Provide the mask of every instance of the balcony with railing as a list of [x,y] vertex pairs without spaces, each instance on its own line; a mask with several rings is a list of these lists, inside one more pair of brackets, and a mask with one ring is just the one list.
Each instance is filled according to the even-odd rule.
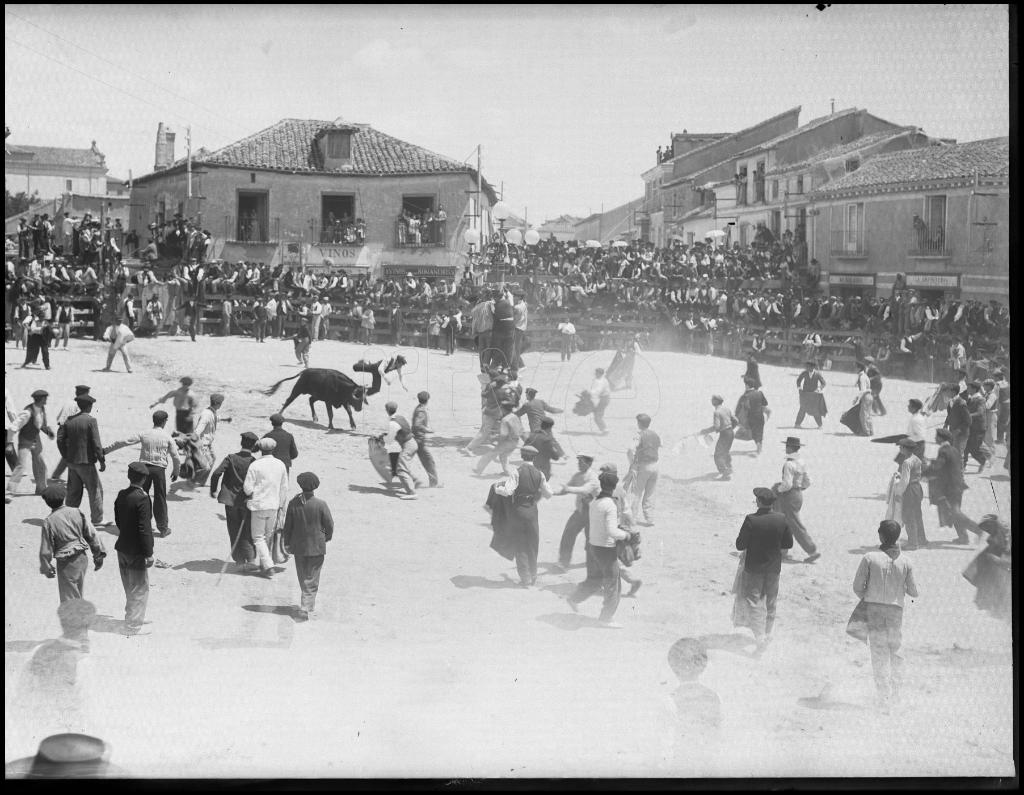
[[239,219],[232,215],[224,215],[224,237],[228,242],[245,243],[276,243],[280,241],[280,217],[274,217],[267,219],[263,219],[244,216]]
[[933,235],[924,230],[914,230],[912,237],[911,246],[908,250],[908,256],[914,258],[948,259],[952,257],[952,252],[946,243],[944,233],[940,231]]
[[765,203],[765,179],[763,173],[759,172],[755,172],[753,181],[754,187],[754,203]]
[[864,237],[863,231],[851,230],[832,230],[830,241],[830,253],[832,257],[837,258],[857,259],[866,258],[868,254]]
[[447,220],[437,220],[412,224],[403,220],[395,223],[395,239],[397,248],[419,248],[442,247],[447,246]]
[[315,218],[309,220],[309,238],[314,244],[338,246],[361,246],[365,244],[367,231],[365,223],[321,222]]

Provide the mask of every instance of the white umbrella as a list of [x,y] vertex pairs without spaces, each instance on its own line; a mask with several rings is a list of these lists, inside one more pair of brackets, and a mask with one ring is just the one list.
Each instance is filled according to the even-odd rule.
[[587,240],[585,244],[586,248],[601,248],[601,243],[596,240]]
[[618,248],[627,247],[628,243],[622,240],[618,240],[612,243],[612,247]]
[[705,237],[714,238],[712,239],[722,238],[726,236],[726,232],[719,230],[713,230],[707,233],[706,233]]

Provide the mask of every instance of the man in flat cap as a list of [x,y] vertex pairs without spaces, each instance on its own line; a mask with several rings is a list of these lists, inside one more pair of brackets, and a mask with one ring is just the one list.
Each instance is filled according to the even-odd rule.
[[83,395],[76,398],[80,413],[71,417],[58,430],[56,438],[57,447],[68,466],[67,505],[77,508],[81,504],[84,490],[88,492],[90,505],[91,519],[94,525],[104,524],[102,483],[96,466],[102,472],[106,468],[104,451],[100,436],[97,421],[91,414],[95,399],[89,395]]
[[578,470],[558,492],[558,496],[572,494],[575,498],[574,510],[565,523],[559,546],[559,566],[563,571],[569,568],[575,544],[580,531],[584,532],[585,538],[589,538],[589,507],[591,502],[600,492],[600,485],[597,472],[592,468],[594,457],[591,453],[580,451],[576,456]]
[[318,477],[312,472],[304,472],[298,475],[297,480],[301,493],[292,498],[287,508],[283,533],[283,542],[286,550],[294,556],[297,576],[301,592],[300,618],[308,618],[314,612],[320,577],[326,551],[326,544],[333,538],[334,524],[332,515],[327,503],[313,494],[320,484]]
[[508,518],[510,533],[516,540],[515,559],[521,586],[528,588],[535,584],[537,573],[537,560],[539,545],[539,519],[537,505],[539,499],[553,496],[542,472],[533,465],[533,460],[537,453],[536,447],[526,446],[520,451],[524,463],[513,471],[506,480],[494,487],[495,494],[512,498],[512,510]]
[[154,563],[153,555],[152,500],[141,486],[149,476],[149,471],[145,464],[135,461],[128,465],[129,486],[119,492],[114,504],[115,522],[120,534],[114,548],[118,551],[118,562],[121,579],[126,596],[125,619],[126,633],[129,637],[142,634],[149,592],[148,570]]
[[248,431],[241,434],[240,448],[238,452],[228,454],[210,474],[210,496],[216,499],[224,508],[230,546],[230,554],[235,564],[244,569],[255,563],[257,558],[251,535],[251,514],[246,504],[246,496],[244,490],[244,483],[249,468],[255,459],[253,453],[259,440],[256,434]]
[[549,481],[551,477],[551,462],[565,457],[565,453],[553,433],[554,419],[545,416],[540,423],[540,428],[536,431],[530,433],[525,440],[526,444],[532,446],[538,450],[534,463],[544,474]]
[[66,489],[62,483],[51,483],[43,490],[42,497],[51,512],[43,521],[41,532],[40,556],[40,572],[49,578],[56,578],[61,602],[84,598],[84,584],[88,566],[86,551],[91,550],[95,571],[102,567],[106,552],[94,529],[80,509],[65,505]]
[[[220,420],[219,411],[225,399],[222,393],[212,393],[209,398],[209,406],[200,413],[193,432],[197,440],[199,455],[206,470],[207,475],[200,475],[196,482],[200,485],[204,485],[209,471],[215,462],[215,453],[213,448],[217,427]],[[224,419],[225,423],[231,419]]]
[[257,441],[257,447],[261,454],[250,466],[244,479],[243,490],[248,497],[247,506],[251,513],[251,534],[260,565],[260,575],[266,578],[272,578],[274,565],[268,544],[272,534],[278,525],[278,511],[285,512],[288,490],[288,475],[284,464],[273,455],[276,445],[274,439],[264,438]]
[[770,642],[775,618],[783,551],[792,548],[794,540],[785,516],[773,510],[776,495],[771,489],[760,487],[753,490],[756,503],[756,512],[745,517],[735,543],[736,549],[743,553],[738,574],[732,620],[735,626],[745,626],[753,631],[759,652]]
[[168,415],[164,410],[158,410],[152,414],[153,428],[118,441],[106,447],[103,452],[107,454],[123,447],[136,444],[140,445],[139,461],[145,464],[149,471],[149,476],[143,484],[144,490],[149,493],[151,486],[155,520],[159,534],[163,537],[170,535],[167,499],[166,470],[169,462],[172,466],[171,482],[177,480],[182,463],[177,444],[166,430]]
[[720,480],[731,480],[732,466],[731,449],[734,439],[734,429],[738,424],[738,422],[730,409],[725,405],[722,396],[716,394],[712,396],[711,401],[713,408],[713,421],[712,425],[702,430],[702,435],[717,432],[718,436],[714,453],[714,461],[720,475]]
[[[58,413],[56,421],[58,430],[73,416],[77,415],[80,411],[76,398],[90,394],[91,388],[86,385],[77,385],[75,388],[75,398],[61,408]],[[51,476],[51,480],[60,480],[62,475],[67,468],[67,461],[62,456]]]
[[283,428],[284,418],[279,412],[268,417],[272,426],[272,430],[265,434],[263,438],[275,440],[276,446],[273,452],[274,456],[284,463],[286,470],[290,472],[291,462],[299,455],[293,435]]
[[537,389],[530,387],[525,389],[526,400],[520,408],[516,409],[515,414],[520,417],[526,414],[530,433],[535,433],[541,429],[541,421],[549,414],[555,414],[562,413],[562,409],[550,405],[537,396]]
[[416,455],[417,445],[409,421],[398,413],[398,404],[390,400],[385,405],[388,422],[387,430],[381,435],[392,462],[392,472],[399,480],[407,498],[415,498],[417,488],[421,486],[412,473],[411,462]]
[[39,389],[32,393],[33,402],[26,406],[16,417],[12,423],[12,431],[18,431],[18,464],[12,472],[7,484],[7,494],[16,494],[20,482],[24,477],[26,471],[31,465],[36,494],[41,495],[46,485],[47,467],[42,455],[42,446],[39,436],[41,432],[52,439],[56,436],[48,424],[46,408],[49,393],[45,390]]

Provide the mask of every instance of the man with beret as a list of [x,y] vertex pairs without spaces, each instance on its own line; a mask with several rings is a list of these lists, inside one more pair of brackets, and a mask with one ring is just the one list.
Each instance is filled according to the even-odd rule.
[[40,553],[40,572],[49,578],[56,578],[61,602],[84,598],[84,585],[87,568],[86,551],[91,549],[95,570],[100,570],[106,555],[102,542],[97,536],[94,529],[80,509],[65,505],[66,489],[62,483],[50,483],[43,491],[42,498],[52,512],[42,522]]
[[[75,387],[75,398],[60,409],[56,420],[58,429],[65,424],[69,418],[79,413],[80,410],[76,401],[78,397],[90,394],[90,387],[85,385],[79,385]],[[51,480],[61,480],[63,474],[67,467],[67,461],[62,457],[51,475]]]
[[973,524],[963,513],[961,509],[962,496],[967,487],[963,476],[963,459],[960,452],[953,444],[953,434],[947,428],[938,428],[936,432],[936,441],[939,446],[934,459],[922,470],[922,475],[929,479],[929,498],[931,503],[937,507],[940,527],[954,526],[957,536],[954,544],[969,544],[969,539],[966,530],[971,529]]
[[553,434],[554,419],[545,416],[540,423],[540,428],[536,431],[530,433],[525,440],[526,444],[539,450],[534,462],[536,467],[542,471],[547,479],[551,479],[551,462],[562,458],[566,455]]
[[575,498],[574,512],[569,517],[564,527],[559,546],[559,565],[562,570],[568,570],[576,541],[581,530],[584,532],[585,538],[589,538],[589,507],[591,502],[601,491],[597,473],[591,468],[595,457],[589,453],[581,452],[576,455],[578,471],[571,476],[567,484],[563,486],[557,495],[573,494]]
[[141,486],[149,476],[149,471],[145,464],[135,461],[128,465],[129,486],[119,492],[114,504],[115,522],[120,534],[114,548],[118,551],[118,563],[122,583],[126,596],[125,619],[127,636],[140,635],[144,623],[149,591],[148,568],[153,565],[152,500]]
[[776,495],[771,489],[760,487],[753,489],[757,511],[745,517],[735,543],[736,549],[743,553],[738,576],[732,621],[735,626],[745,626],[753,631],[760,652],[770,641],[775,620],[783,551],[793,548],[794,539],[785,516],[773,510]]
[[291,462],[299,455],[293,435],[283,429],[284,417],[279,412],[269,417],[273,429],[262,437],[275,440],[276,446],[272,454],[284,463],[286,470],[290,472]]
[[165,537],[171,534],[168,515],[166,471],[168,463],[172,463],[171,483],[178,479],[181,463],[177,444],[166,430],[168,415],[164,410],[158,410],[152,414],[153,428],[111,444],[104,449],[105,454],[129,445],[140,444],[140,462],[144,463],[149,471],[149,476],[143,484],[143,488],[148,494],[152,485],[154,515],[159,535]]
[[537,390],[531,387],[524,390],[527,400],[520,408],[516,409],[515,414],[520,417],[526,414],[530,433],[535,433],[541,429],[542,420],[549,414],[555,414],[562,413],[562,409],[549,405],[543,400],[537,397]]
[[210,496],[216,499],[224,508],[232,559],[237,566],[244,568],[256,562],[256,553],[251,534],[251,514],[246,504],[244,489],[244,483],[249,468],[255,459],[253,453],[259,440],[256,434],[248,431],[241,434],[240,450],[236,453],[228,454],[210,474]]
[[178,433],[189,434],[193,433],[195,414],[199,405],[199,399],[192,390],[193,378],[186,376],[180,379],[180,387],[170,391],[149,405],[151,409],[172,398],[175,411],[175,427]]
[[98,462],[100,473],[106,468],[104,451],[99,432],[97,421],[91,414],[95,399],[89,395],[83,395],[75,399],[80,411],[58,429],[56,439],[57,447],[68,466],[67,505],[77,508],[81,503],[84,489],[88,491],[92,523],[96,525],[103,524],[103,497],[102,484],[96,468]]
[[273,439],[263,438],[256,443],[261,455],[249,467],[243,483],[244,494],[248,495],[247,506],[251,513],[251,534],[260,565],[260,575],[266,578],[272,578],[274,565],[269,549],[268,542],[277,526],[278,512],[285,510],[288,490],[288,475],[284,463],[272,455],[277,445]]
[[11,474],[7,484],[7,494],[14,495],[29,466],[31,466],[36,494],[41,495],[46,485],[47,467],[42,455],[42,446],[39,436],[41,432],[53,439],[55,434],[48,424],[46,409],[48,391],[40,389],[32,392],[33,401],[22,410],[11,424],[12,431],[18,431],[18,463]]
[[497,459],[501,463],[503,475],[509,475],[508,462],[509,455],[516,450],[523,436],[523,430],[521,422],[514,412],[514,402],[506,399],[499,404],[502,414],[499,424],[498,440],[497,444],[493,449],[482,454],[475,468],[475,474],[480,475],[490,463]]
[[538,450],[527,445],[520,451],[524,462],[509,475],[505,481],[494,486],[495,495],[512,497],[512,510],[508,516],[509,532],[516,542],[514,554],[521,586],[528,588],[535,584],[537,573],[537,560],[539,545],[539,520],[537,503],[540,498],[553,496],[542,472],[532,464]]
[[420,391],[417,396],[418,404],[412,415],[411,429],[413,437],[417,444],[417,455],[422,466],[427,473],[429,487],[437,487],[441,486],[437,473],[436,463],[427,445],[427,435],[433,433],[430,425],[427,407],[430,397],[429,391]]
[[296,479],[302,493],[292,498],[287,508],[283,533],[283,541],[286,551],[293,555],[301,593],[299,617],[308,619],[314,611],[320,576],[326,551],[326,544],[333,538],[334,524],[332,515],[327,503],[313,494],[320,484],[318,477],[312,472],[302,472]]

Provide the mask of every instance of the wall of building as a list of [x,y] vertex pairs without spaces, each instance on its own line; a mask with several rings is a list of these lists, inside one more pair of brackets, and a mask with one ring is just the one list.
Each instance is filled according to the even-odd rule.
[[69,192],[80,194],[105,195],[107,191],[105,171],[98,169],[56,169],[33,165],[5,163],[5,185],[7,190],[13,194],[24,192],[30,195],[36,191],[41,199],[52,199]]
[[[961,188],[886,195],[866,196],[840,200],[817,201],[816,208],[821,212],[814,227],[816,257],[821,264],[822,271],[831,274],[874,274],[878,294],[888,294],[898,273],[919,277],[925,283],[927,276],[956,276],[959,287],[944,288],[965,298],[1009,300],[1009,197],[1007,188],[980,187],[978,193],[999,194],[995,197],[973,196],[971,189]],[[913,224],[914,214],[924,216],[925,195],[943,195],[947,196],[946,211],[945,248],[951,252],[949,259],[913,257],[910,252],[918,246]],[[831,253],[831,231],[842,227],[839,219],[847,204],[863,203],[865,257],[847,258]],[[984,227],[977,225],[983,217],[996,226]],[[984,229],[988,229],[989,251],[984,246]]]

